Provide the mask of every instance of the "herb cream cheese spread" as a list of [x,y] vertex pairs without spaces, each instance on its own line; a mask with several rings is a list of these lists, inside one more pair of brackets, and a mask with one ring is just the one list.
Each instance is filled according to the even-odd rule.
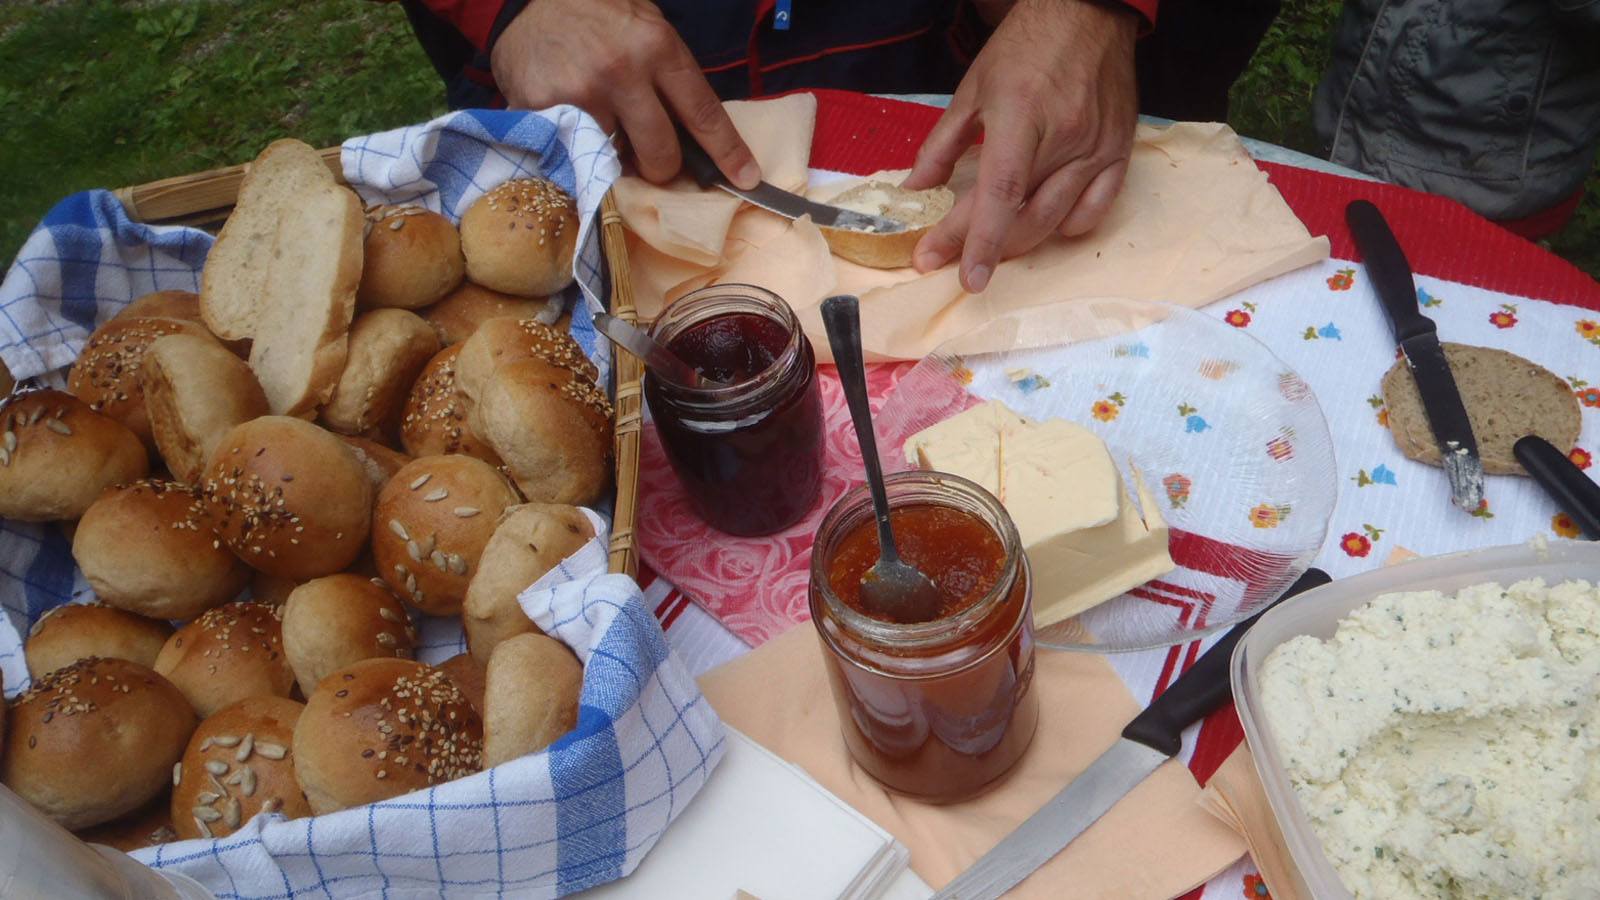
[[1382,595],[1347,615],[1327,642],[1305,635],[1283,643],[1267,658],[1260,677],[1265,713],[1297,798],[1345,886],[1358,898],[1591,898],[1600,896],[1600,719],[1596,718],[1600,670],[1600,591],[1583,581],[1548,587],[1537,578],[1509,586],[1482,584],[1449,596],[1436,591]]

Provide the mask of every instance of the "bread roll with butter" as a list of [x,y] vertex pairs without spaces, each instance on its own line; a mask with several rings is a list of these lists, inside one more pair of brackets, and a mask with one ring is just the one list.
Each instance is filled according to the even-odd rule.
[[595,535],[591,524],[582,510],[574,506],[531,503],[507,508],[482,552],[480,565],[468,588],[463,609],[463,619],[470,655],[485,666],[498,643],[519,634],[540,632],[518,603],[517,596],[586,544]]
[[903,222],[907,227],[900,231],[881,233],[820,226],[823,237],[835,255],[857,264],[874,268],[900,268],[912,265],[914,249],[924,235],[952,210],[956,197],[948,187],[940,186],[920,191],[910,191],[886,182],[869,181],[846,190],[826,201],[828,205]]
[[542,634],[520,634],[499,644],[490,658],[486,676],[483,763],[487,768],[542,750],[576,725],[583,680],[583,666],[564,644]]
[[71,395],[56,390],[39,390],[13,396],[0,407],[0,517],[26,521],[53,521],[78,519],[94,502],[105,488],[142,478],[149,470],[149,455],[139,438],[123,424],[92,411],[87,403]]
[[437,302],[460,284],[464,276],[465,263],[456,226],[439,213],[415,205],[378,205],[367,209],[363,253],[363,267],[358,292],[358,304],[364,309],[391,307],[418,309]]

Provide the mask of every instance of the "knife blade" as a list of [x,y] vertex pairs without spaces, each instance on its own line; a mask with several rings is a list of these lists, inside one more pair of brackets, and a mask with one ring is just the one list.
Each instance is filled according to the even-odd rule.
[[684,168],[702,188],[718,188],[781,216],[792,219],[808,215],[819,226],[885,234],[900,232],[908,228],[905,223],[885,217],[867,214],[819,203],[776,187],[764,181],[751,190],[742,190],[731,184],[703,148],[681,126],[678,130]]
[[1381,212],[1372,203],[1359,199],[1348,204],[1345,216],[1376,292],[1390,320],[1397,341],[1417,385],[1429,424],[1441,454],[1443,467],[1451,487],[1453,504],[1469,512],[1476,511],[1482,503],[1484,474],[1472,426],[1438,337],[1435,323],[1420,312],[1412,271],[1403,251]]
[[1180,751],[1183,729],[1218,708],[1230,695],[1229,663],[1233,648],[1262,614],[1285,599],[1331,581],[1327,573],[1311,567],[1279,597],[1228,631],[1181,677],[1126,726],[1117,741],[1063,789],[955,879],[933,895],[932,900],[992,900],[1006,893],[1059,853],[1148,776]]
[[702,387],[708,382],[713,386],[723,386],[721,382],[705,378],[698,370],[691,366],[636,327],[605,312],[594,313],[593,319],[596,330],[644,361],[647,368],[661,374],[670,380],[691,387]]

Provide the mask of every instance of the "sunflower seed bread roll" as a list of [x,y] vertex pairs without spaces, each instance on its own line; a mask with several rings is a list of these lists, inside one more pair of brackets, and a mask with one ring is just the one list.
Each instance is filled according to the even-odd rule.
[[145,446],[129,428],[109,417],[96,413],[81,399],[57,390],[39,390],[13,396],[0,407],[0,517],[25,521],[53,521],[78,519],[95,501],[105,488],[139,479],[149,472],[149,457]]
[[260,813],[280,813],[291,820],[312,814],[295,774],[292,748],[294,729],[304,709],[303,704],[283,697],[260,696],[241,700],[222,709],[200,723],[188,741],[183,757],[173,771],[174,785],[170,800],[171,821],[178,838],[182,840],[220,838],[233,834]]

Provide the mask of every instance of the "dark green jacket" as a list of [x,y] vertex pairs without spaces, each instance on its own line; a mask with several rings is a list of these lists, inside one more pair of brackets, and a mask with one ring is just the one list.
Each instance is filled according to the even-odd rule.
[[1315,94],[1314,123],[1331,161],[1413,188],[1449,196],[1493,219],[1519,218],[1554,206],[1578,190],[1593,164],[1600,133],[1600,0],[1347,0],[1335,33],[1331,64]]

